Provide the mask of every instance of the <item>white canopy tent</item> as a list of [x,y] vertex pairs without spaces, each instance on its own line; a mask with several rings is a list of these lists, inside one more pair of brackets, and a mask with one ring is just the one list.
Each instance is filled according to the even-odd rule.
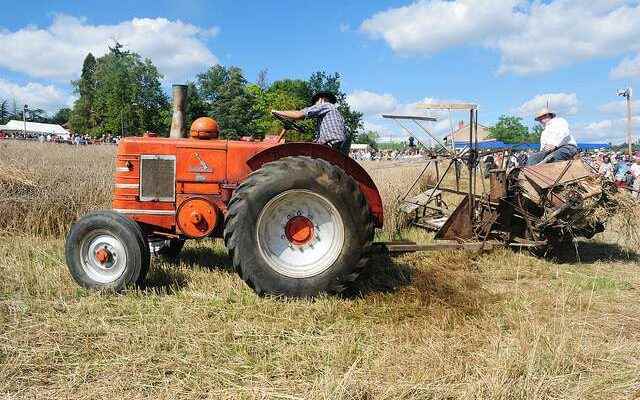
[[26,129],[26,133],[30,134],[47,135],[51,134],[65,139],[69,139],[71,133],[58,124],[52,124],[31,122],[27,122],[25,127],[25,122],[17,120],[11,120],[5,125],[0,126],[0,130],[7,132],[24,132]]

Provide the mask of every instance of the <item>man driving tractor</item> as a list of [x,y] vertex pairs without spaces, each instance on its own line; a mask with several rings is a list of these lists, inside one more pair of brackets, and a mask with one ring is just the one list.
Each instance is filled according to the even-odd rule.
[[314,142],[320,144],[328,145],[348,157],[350,144],[347,137],[345,122],[341,114],[336,106],[337,98],[333,93],[325,91],[320,91],[313,96],[311,101],[312,105],[301,110],[283,110],[285,111],[272,110],[273,114],[293,120],[298,120],[306,118],[314,118],[318,120],[316,134]]
[[547,108],[543,108],[537,115],[535,120],[542,124],[544,128],[540,138],[540,151],[532,154],[528,158],[527,164],[530,165],[567,160],[573,158],[578,152],[577,144],[570,131],[568,123],[564,118],[558,117]]

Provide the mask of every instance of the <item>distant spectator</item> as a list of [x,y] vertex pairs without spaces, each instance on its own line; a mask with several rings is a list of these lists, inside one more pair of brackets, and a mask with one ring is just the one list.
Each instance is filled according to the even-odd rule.
[[634,164],[630,166],[630,172],[633,177],[632,194],[633,198],[640,198],[640,157],[636,157]]
[[609,156],[604,156],[602,164],[600,165],[599,172],[602,175],[607,179],[611,181],[615,180],[614,179],[614,168],[613,164],[612,164]]

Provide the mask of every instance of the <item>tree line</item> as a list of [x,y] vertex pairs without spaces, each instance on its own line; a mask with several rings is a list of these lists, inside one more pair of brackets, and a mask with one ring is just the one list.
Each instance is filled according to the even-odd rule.
[[[90,53],[84,59],[80,78],[71,82],[76,99],[71,109],[63,108],[50,117],[42,110],[27,110],[27,120],[62,124],[68,121],[70,129],[75,133],[97,138],[109,135],[134,136],[149,131],[168,136],[171,120],[171,100],[162,88],[162,75],[150,60],[124,48],[121,44],[117,43],[104,55],[97,58]],[[262,137],[280,132],[282,124],[269,113],[273,109],[300,109],[308,106],[314,93],[323,90],[334,92],[338,99],[338,107],[344,117],[349,134],[353,137],[362,129],[362,114],[351,109],[346,101],[346,95],[341,89],[341,79],[338,73],[315,72],[307,79],[283,79],[269,82],[267,70],[260,71],[255,83],[249,82],[240,68],[235,66],[213,65],[187,84],[186,112],[187,126],[199,116],[210,116],[218,121],[223,138],[236,139],[242,136]],[[11,111],[9,101],[0,101],[0,122],[10,119],[22,119],[22,110],[14,103]],[[314,121],[304,121],[300,124],[306,128],[306,134],[290,131],[288,138],[292,140],[310,140],[314,133]]]
[[0,99],[0,125],[4,125],[10,120],[22,120],[26,115],[26,120],[33,122],[63,124],[68,121],[71,111],[70,109],[66,107],[60,109],[52,115],[48,115],[46,111],[40,108],[33,109],[29,108],[25,111],[23,105],[18,105],[15,99],[11,101],[8,99]]

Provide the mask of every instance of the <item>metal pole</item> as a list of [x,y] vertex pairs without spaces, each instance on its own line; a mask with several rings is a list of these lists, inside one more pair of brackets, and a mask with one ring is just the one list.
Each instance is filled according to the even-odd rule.
[[[469,199],[468,203],[469,207],[469,216],[472,223],[473,216],[473,190],[472,167],[473,169],[471,157],[473,157],[473,152],[469,153],[468,169],[469,177],[468,175],[469,181],[469,189],[468,193]],[[472,109],[470,110],[469,129],[469,145],[471,148],[473,141],[473,130],[474,114],[474,110]]]
[[632,151],[633,147],[632,142],[632,104],[631,106],[632,98],[632,92],[631,88],[627,88],[627,94],[626,98],[627,102],[627,134],[628,148],[629,156],[632,156]]
[[187,93],[187,86],[175,84],[172,87],[172,103],[173,111],[171,124],[170,137],[175,138],[182,138],[186,137],[186,114],[185,109]]
[[23,135],[26,139],[26,114],[28,109],[28,105],[25,104],[23,110]]

